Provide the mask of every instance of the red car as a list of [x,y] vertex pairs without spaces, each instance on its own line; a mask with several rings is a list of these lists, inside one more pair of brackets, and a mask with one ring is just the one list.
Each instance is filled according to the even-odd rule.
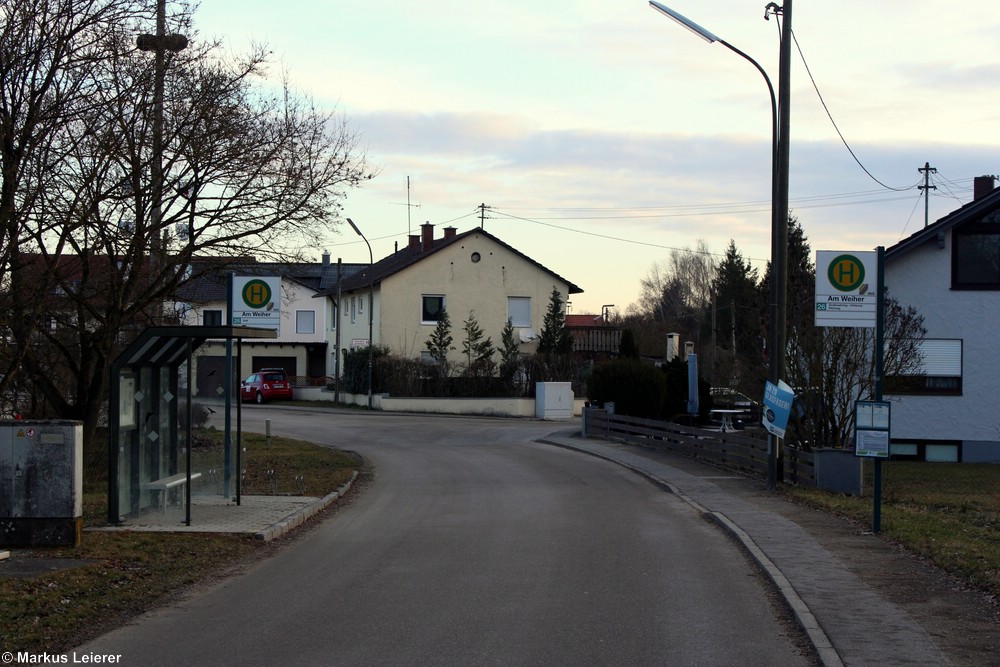
[[241,382],[241,401],[254,401],[259,404],[272,400],[291,400],[293,396],[293,390],[284,371],[278,370],[265,369],[251,375]]

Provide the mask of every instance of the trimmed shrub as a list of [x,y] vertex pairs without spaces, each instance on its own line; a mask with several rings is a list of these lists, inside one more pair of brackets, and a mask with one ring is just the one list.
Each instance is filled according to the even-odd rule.
[[607,402],[614,402],[616,412],[642,418],[661,419],[671,415],[664,415],[665,401],[667,394],[667,376],[655,367],[636,359],[627,358],[614,360],[594,367],[587,379],[587,395],[589,400],[600,407]]

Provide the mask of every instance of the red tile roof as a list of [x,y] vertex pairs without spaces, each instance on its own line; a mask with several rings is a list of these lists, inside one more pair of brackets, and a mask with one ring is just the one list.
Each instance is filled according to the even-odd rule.
[[572,328],[579,328],[599,326],[603,326],[604,322],[601,315],[591,314],[567,314],[565,317],[565,326]]

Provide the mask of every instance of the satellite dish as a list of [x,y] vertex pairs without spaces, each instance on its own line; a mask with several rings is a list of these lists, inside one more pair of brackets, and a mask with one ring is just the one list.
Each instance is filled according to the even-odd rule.
[[522,343],[529,343],[539,338],[538,334],[534,330],[530,329],[524,329],[519,332],[519,336]]

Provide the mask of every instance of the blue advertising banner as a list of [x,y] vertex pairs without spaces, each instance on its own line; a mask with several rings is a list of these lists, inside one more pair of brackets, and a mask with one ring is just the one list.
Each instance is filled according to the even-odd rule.
[[779,438],[784,437],[794,397],[794,390],[780,379],[777,386],[768,381],[766,385],[763,403],[762,425],[773,435]]
[[696,416],[699,412],[698,377],[697,355],[692,353],[688,355],[688,413]]

